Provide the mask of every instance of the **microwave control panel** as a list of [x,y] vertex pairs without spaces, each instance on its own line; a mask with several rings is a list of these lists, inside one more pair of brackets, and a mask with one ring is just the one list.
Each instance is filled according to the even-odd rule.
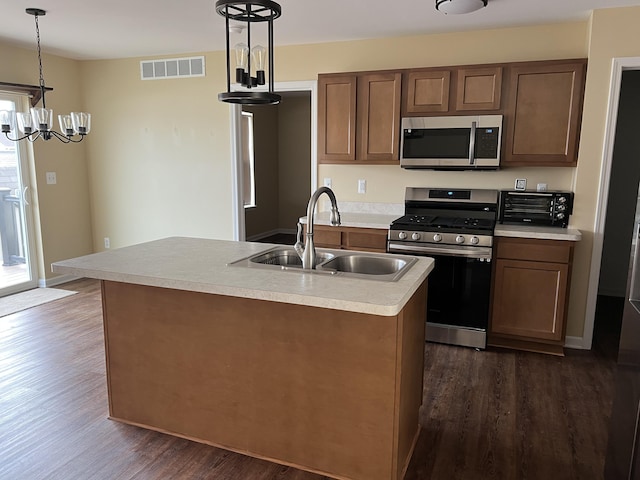
[[489,128],[476,128],[475,151],[475,158],[496,158],[498,154],[499,131],[499,127],[493,127]]

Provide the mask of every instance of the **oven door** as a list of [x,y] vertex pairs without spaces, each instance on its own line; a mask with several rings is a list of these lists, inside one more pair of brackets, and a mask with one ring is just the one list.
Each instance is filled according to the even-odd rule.
[[430,341],[479,348],[483,350],[486,346],[486,332],[488,325],[492,268],[491,263],[492,247],[427,246],[396,242],[389,242],[389,252],[428,256],[434,258],[435,264],[428,281],[427,318],[426,339]]

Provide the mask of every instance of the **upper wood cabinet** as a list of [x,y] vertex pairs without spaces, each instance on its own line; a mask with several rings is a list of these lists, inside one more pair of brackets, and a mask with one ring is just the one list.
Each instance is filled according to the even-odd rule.
[[405,89],[406,93],[405,112],[409,114],[418,113],[445,112],[449,112],[449,96],[451,73],[449,70],[421,70],[419,71],[411,71],[406,74]]
[[396,164],[399,162],[399,144],[402,76],[400,72],[380,73],[318,75],[318,159],[320,163]]
[[356,157],[356,102],[357,80],[356,75],[339,75],[320,75],[318,79],[318,160],[325,163],[354,161]]
[[502,78],[502,66],[487,66],[477,67],[469,66],[467,67],[453,67],[446,69],[426,69],[408,70],[405,74],[404,91],[403,114],[409,116],[422,115],[467,113],[472,112],[497,111],[501,109]]
[[581,59],[409,69],[393,71],[362,72],[318,75],[318,159],[319,163],[356,164],[399,164],[400,132],[401,117],[494,114],[503,114],[501,157],[501,167],[540,166],[544,167],[576,166],[577,160],[587,59]]
[[456,111],[470,111],[499,110],[501,106],[502,74],[502,67],[496,66],[495,67],[477,68],[462,68],[457,70],[456,107]]
[[509,92],[506,121],[505,146],[502,156],[502,166],[575,166],[577,162],[578,143],[582,112],[586,66],[586,60],[538,62],[512,65],[508,73]]

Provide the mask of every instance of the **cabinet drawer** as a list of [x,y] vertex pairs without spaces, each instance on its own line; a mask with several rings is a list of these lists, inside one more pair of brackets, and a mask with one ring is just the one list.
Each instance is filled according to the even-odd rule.
[[556,263],[571,263],[573,242],[557,240],[550,240],[507,238],[497,238],[496,258],[547,262]]
[[387,236],[387,231],[368,230],[358,231],[350,230],[345,233],[346,238],[345,243],[345,248],[350,249],[363,249],[386,252]]

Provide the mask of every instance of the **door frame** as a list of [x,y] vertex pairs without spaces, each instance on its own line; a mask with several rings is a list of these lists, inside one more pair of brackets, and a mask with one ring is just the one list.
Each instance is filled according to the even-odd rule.
[[619,102],[623,70],[640,70],[640,57],[613,57],[612,64],[608,108],[605,129],[605,139],[603,147],[602,164],[601,168],[594,226],[591,265],[589,277],[585,318],[581,349],[591,349],[592,344],[601,264],[604,241],[607,208],[614,148]]
[[[245,215],[243,203],[241,146],[242,142],[240,121],[242,106],[237,104],[230,104],[230,111],[231,159],[232,165],[232,206],[233,240],[242,241],[246,240],[245,223]],[[274,92],[310,92],[311,112],[311,189],[312,193],[317,185],[317,80],[308,81],[274,82]]]

